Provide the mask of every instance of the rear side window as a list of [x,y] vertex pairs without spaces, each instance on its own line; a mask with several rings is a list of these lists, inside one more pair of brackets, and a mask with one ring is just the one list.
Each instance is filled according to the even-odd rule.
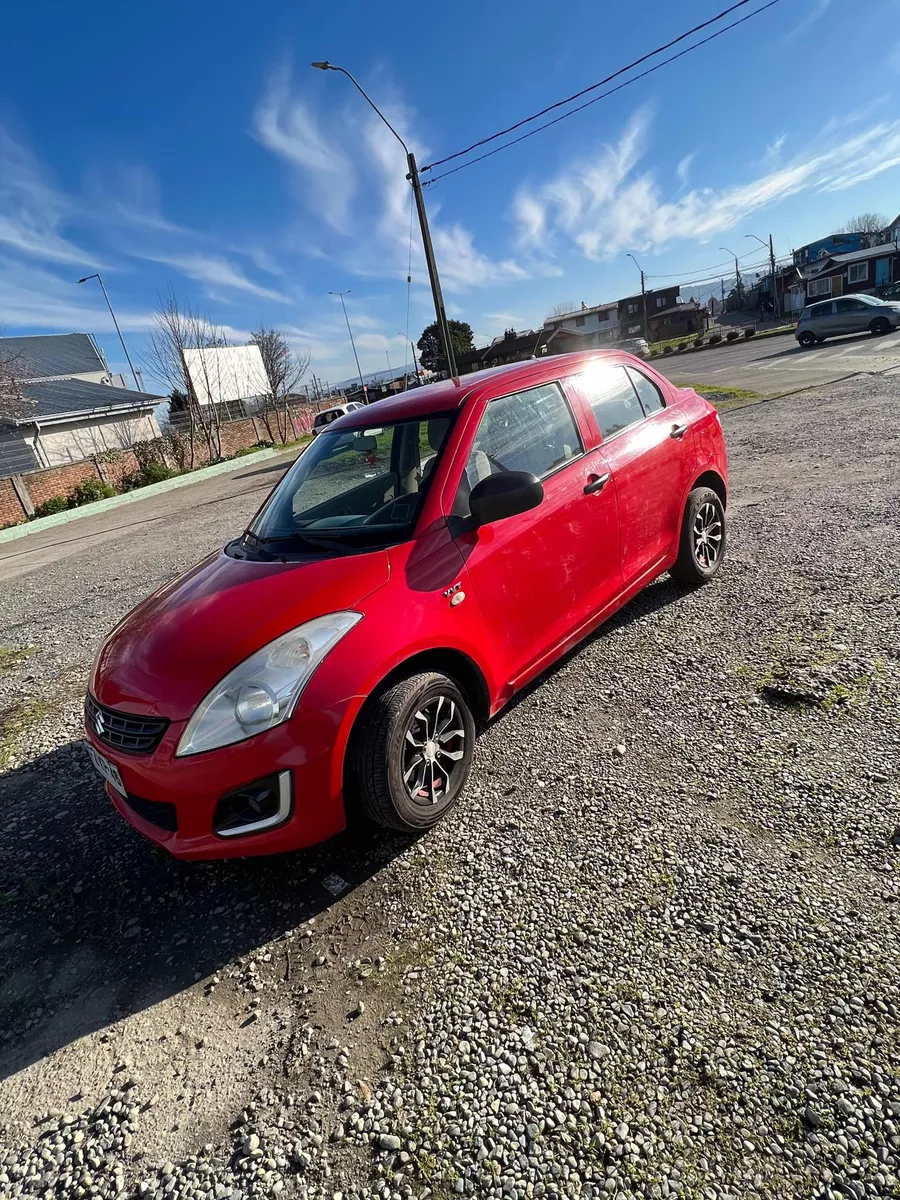
[[637,394],[623,365],[608,366],[594,366],[577,377],[577,385],[592,409],[604,440],[622,431],[643,418],[643,412]]
[[468,495],[477,483],[489,475],[507,471],[524,471],[543,477],[582,453],[582,443],[572,412],[557,383],[551,383],[495,399],[488,404],[477,431],[453,509],[454,515],[465,516],[469,514]]
[[645,414],[649,415],[662,409],[665,405],[662,395],[658,387],[646,376],[640,371],[631,367],[625,367],[626,371],[637,392]]

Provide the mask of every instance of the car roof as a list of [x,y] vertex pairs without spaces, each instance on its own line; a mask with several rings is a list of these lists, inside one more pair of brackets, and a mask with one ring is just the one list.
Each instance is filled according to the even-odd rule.
[[480,395],[490,392],[502,395],[520,386],[534,386],[572,374],[588,363],[605,358],[632,357],[617,350],[597,350],[544,357],[492,368],[418,387],[392,397],[383,399],[351,412],[329,426],[329,430],[344,430],[369,426],[382,422],[428,417],[455,409],[476,392]]

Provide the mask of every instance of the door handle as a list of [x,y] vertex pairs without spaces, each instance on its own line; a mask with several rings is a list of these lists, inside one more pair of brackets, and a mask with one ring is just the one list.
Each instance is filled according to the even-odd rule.
[[669,436],[674,439],[679,439],[683,438],[688,429],[688,425],[685,421],[684,423],[677,423],[672,426]]
[[603,475],[591,478],[584,488],[584,494],[587,495],[593,494],[601,491],[610,478],[610,473],[608,472]]

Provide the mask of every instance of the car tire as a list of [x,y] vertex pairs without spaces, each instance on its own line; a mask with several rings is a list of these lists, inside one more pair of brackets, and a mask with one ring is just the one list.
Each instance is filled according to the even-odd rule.
[[885,335],[891,331],[891,325],[889,320],[883,317],[879,317],[872,321],[869,327],[871,332],[875,336]]
[[421,672],[403,679],[371,700],[350,750],[348,777],[351,795],[366,816],[381,827],[410,834],[421,833],[435,825],[457,802],[470,772],[475,740],[475,722],[467,701],[455,681],[438,672]]
[[690,588],[710,581],[720,569],[727,543],[724,505],[718,494],[710,488],[702,487],[693,489],[689,495],[683,517],[678,556],[670,573],[678,582]]
[[803,331],[798,336],[798,341],[801,347],[805,348],[809,348],[816,344],[816,336],[810,331]]

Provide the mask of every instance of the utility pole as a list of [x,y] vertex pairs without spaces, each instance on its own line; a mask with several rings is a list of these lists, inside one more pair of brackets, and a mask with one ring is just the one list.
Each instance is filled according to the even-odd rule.
[[425,257],[429,274],[438,328],[449,376],[456,377],[457,368],[431,239],[420,179],[415,157],[399,134],[381,112],[350,72],[327,61],[317,61],[310,64],[316,69],[338,71],[347,77],[401,145],[407,156],[408,178],[413,190],[422,238]]
[[363,378],[353,336],[344,298],[345,294],[350,294],[350,288],[345,291],[331,291],[327,294],[336,295],[340,297],[350,340],[356,364],[364,402],[367,402],[367,390]]
[[740,271],[738,256],[728,248],[723,246],[718,248],[729,254],[734,258],[736,283],[735,289],[738,306],[743,308],[743,286]]
[[774,253],[773,240],[771,232],[768,237],[768,243],[754,234],[746,234],[745,237],[751,238],[759,243],[764,249],[768,248],[769,252],[770,266],[772,282],[772,291],[774,314],[776,318],[780,318],[780,304],[777,290],[776,277],[776,262]]
[[627,253],[627,257],[631,258],[640,273],[641,292],[642,304],[642,326],[644,339],[649,342],[648,323],[646,304],[645,279],[644,273],[637,261],[631,253]]
[[99,273],[95,273],[76,281],[81,284],[92,279],[97,279],[103,293],[105,299],[112,319],[135,383],[135,386],[138,391],[143,391],[142,384],[139,382],[138,377],[127,350],[124,340],[101,277]]

